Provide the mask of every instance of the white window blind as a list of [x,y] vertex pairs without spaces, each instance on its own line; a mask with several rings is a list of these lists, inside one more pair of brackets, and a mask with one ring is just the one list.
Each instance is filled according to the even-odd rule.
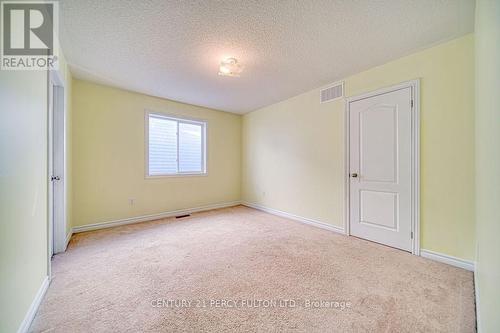
[[205,167],[205,143],[206,123],[204,122],[168,117],[162,115],[148,114],[148,176],[154,176],[184,174],[201,174],[206,172]]

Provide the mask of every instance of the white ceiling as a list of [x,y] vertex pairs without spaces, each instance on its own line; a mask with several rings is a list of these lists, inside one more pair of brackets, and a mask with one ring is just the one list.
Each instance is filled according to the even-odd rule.
[[[189,1],[157,0],[61,0],[61,44],[75,77],[165,98],[237,113],[245,113],[318,87],[437,43],[457,37],[473,31],[474,0],[277,0],[243,1],[193,0]],[[246,67],[239,78],[217,76],[220,59],[230,56],[235,57]]]

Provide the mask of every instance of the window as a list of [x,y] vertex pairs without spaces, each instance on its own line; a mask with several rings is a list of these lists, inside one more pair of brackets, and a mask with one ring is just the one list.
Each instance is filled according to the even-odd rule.
[[147,116],[147,162],[147,176],[154,176],[175,175],[190,174],[206,174],[206,156],[205,152],[206,132],[206,122],[171,117],[152,113],[148,113]]

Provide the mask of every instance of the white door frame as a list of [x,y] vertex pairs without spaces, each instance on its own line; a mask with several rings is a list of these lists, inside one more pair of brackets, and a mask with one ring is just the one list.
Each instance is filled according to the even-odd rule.
[[420,94],[420,79],[410,80],[399,84],[374,91],[346,98],[344,119],[345,147],[345,152],[344,157],[345,161],[344,184],[345,191],[344,196],[345,200],[344,225],[345,233],[350,236],[350,138],[350,128],[349,124],[350,106],[352,102],[406,88],[410,88],[412,97],[411,120],[411,132],[412,172],[412,181],[411,179],[412,188],[411,192],[412,196],[411,200],[412,204],[411,213],[411,229],[413,234],[412,243],[412,254],[416,255],[420,255]]
[[[67,111],[65,97],[65,82],[62,74],[60,70],[50,70],[48,76],[48,99],[49,103],[48,108],[48,190],[48,264],[49,279],[51,275],[51,255],[66,251],[66,231],[67,183],[65,179],[67,172],[66,122],[67,116]],[[63,142],[63,148],[61,152],[63,155],[63,166],[58,175],[61,179],[63,191],[63,199],[61,203],[62,217],[54,221],[54,193],[53,182],[51,178],[54,174],[54,122],[55,115],[61,120],[63,125],[62,132],[58,134],[58,138]]]

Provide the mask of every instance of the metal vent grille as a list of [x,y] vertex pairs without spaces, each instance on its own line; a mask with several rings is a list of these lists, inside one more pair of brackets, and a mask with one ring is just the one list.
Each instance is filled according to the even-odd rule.
[[344,96],[344,82],[340,82],[330,87],[320,90],[320,103],[323,103],[335,100]]

